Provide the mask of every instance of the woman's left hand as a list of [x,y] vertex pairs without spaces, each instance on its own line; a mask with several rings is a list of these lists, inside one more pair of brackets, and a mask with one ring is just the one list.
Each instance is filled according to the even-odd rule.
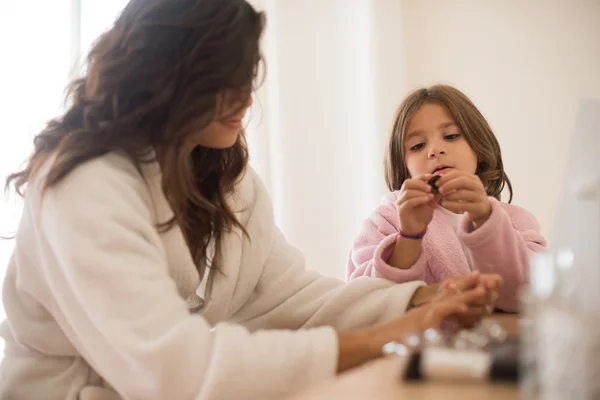
[[442,197],[440,205],[450,211],[457,213],[465,213],[466,216],[476,229],[480,226],[490,217],[492,210],[492,206],[490,202],[486,191],[480,179],[477,175],[457,170],[453,170],[443,175],[437,182],[438,190]]
[[416,307],[426,304],[438,295],[442,291],[449,290],[458,293],[474,290],[478,287],[482,287],[481,296],[473,298],[469,305],[469,311],[460,317],[457,322],[463,326],[471,326],[477,322],[482,318],[492,313],[498,296],[498,292],[503,284],[503,280],[501,276],[497,274],[481,274],[477,271],[467,276],[452,278],[439,283],[427,285],[418,289],[411,300],[411,306]]

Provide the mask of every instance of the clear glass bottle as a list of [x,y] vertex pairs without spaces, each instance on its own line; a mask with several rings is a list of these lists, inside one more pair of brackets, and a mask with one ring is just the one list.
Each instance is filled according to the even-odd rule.
[[521,349],[519,381],[522,394],[524,400],[538,400],[540,389],[538,336],[538,323],[537,319],[544,300],[550,296],[555,289],[556,283],[556,272],[551,254],[547,253],[533,255],[530,261],[530,284],[522,288],[520,294],[521,307],[520,330]]
[[600,399],[600,281],[595,279],[597,275],[590,272],[592,266],[584,260],[577,260],[570,251],[564,250],[554,254],[541,254],[534,257],[531,263],[531,285],[523,292],[521,384],[524,399],[529,400]]

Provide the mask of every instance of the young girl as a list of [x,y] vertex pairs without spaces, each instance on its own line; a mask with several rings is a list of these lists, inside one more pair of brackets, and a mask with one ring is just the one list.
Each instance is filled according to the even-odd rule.
[[421,282],[399,285],[381,280],[347,283],[305,270],[302,254],[288,244],[274,223],[271,202],[258,176],[249,168],[242,121],[250,102],[253,83],[260,60],[259,42],[265,18],[243,0],[131,0],[111,29],[98,40],[90,55],[86,75],[73,83],[70,107],[35,137],[33,154],[25,168],[9,177],[8,184],[26,190],[24,210],[2,290],[7,319],[0,328],[6,347],[0,371],[0,399],[114,400],[119,399],[278,399],[380,355],[384,343],[440,324],[443,318],[466,315],[486,298],[472,277],[458,281],[464,293],[445,292],[437,295]]
[[501,274],[505,283],[498,295],[497,306],[507,311],[518,310],[517,288],[528,280],[527,267],[530,253],[543,250],[546,243],[539,230],[539,225],[534,216],[524,209],[500,201],[502,189],[507,185],[512,201],[512,188],[504,169],[499,143],[486,120],[474,105],[462,92],[450,86],[438,85],[414,91],[405,99],[397,110],[386,157],[386,183],[392,192],[365,222],[352,247],[346,276],[350,281],[361,276],[381,277],[398,282],[421,280],[431,283],[477,271]]

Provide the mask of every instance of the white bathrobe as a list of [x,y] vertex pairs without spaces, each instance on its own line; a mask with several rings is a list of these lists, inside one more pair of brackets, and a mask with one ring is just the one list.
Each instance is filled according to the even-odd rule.
[[230,200],[237,217],[250,236],[249,240],[237,228],[224,236],[219,270],[208,269],[202,282],[178,227],[161,234],[154,226],[169,219],[172,212],[160,188],[160,172],[156,164],[144,165],[140,174],[127,158],[113,153],[82,164],[41,198],[38,179],[28,185],[25,206],[3,289],[3,299],[7,317],[0,330],[6,342],[5,356],[0,369],[0,398],[36,400],[115,400],[278,399],[335,375],[338,354],[336,330],[348,331],[387,321],[403,313],[420,282],[397,284],[383,280],[367,278],[347,283],[305,269],[303,254],[288,244],[274,222],[270,200],[262,182],[251,169],[240,182]]

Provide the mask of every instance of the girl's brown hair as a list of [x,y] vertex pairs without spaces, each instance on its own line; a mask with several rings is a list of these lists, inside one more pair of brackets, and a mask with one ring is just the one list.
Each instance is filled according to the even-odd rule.
[[261,60],[259,41],[264,25],[264,15],[256,11],[244,0],[131,0],[110,29],[97,40],[87,59],[87,71],[83,77],[72,82],[67,93],[68,108],[64,115],[51,121],[34,139],[34,151],[24,169],[9,176],[6,183],[7,190],[13,184],[18,194],[23,195],[23,189],[29,181],[51,157],[55,157],[42,185],[43,191],[57,184],[79,165],[110,152],[119,152],[128,156],[139,170],[150,154],[160,163],[162,171],[162,188],[174,212],[173,220],[163,222],[158,226],[163,232],[179,224],[196,265],[200,267],[206,259],[208,243],[214,239],[218,243],[223,233],[235,226],[241,227],[225,198],[248,165],[248,153],[243,131],[233,147],[221,150],[198,147],[192,149],[185,145],[191,136],[206,128],[216,118],[224,118],[217,111],[217,98],[224,93],[235,93],[239,112],[248,102]]
[[513,196],[511,183],[504,169],[500,145],[490,126],[484,117],[467,96],[459,90],[451,86],[445,85],[435,85],[430,87],[417,89],[409,94],[397,109],[385,158],[385,177],[388,188],[393,191],[400,189],[404,181],[410,177],[404,158],[404,140],[407,128],[411,119],[420,107],[425,104],[438,104],[444,107],[456,123],[470,146],[476,154],[478,161],[476,173],[481,178],[488,195],[500,199],[504,187],[508,185],[510,204]]

